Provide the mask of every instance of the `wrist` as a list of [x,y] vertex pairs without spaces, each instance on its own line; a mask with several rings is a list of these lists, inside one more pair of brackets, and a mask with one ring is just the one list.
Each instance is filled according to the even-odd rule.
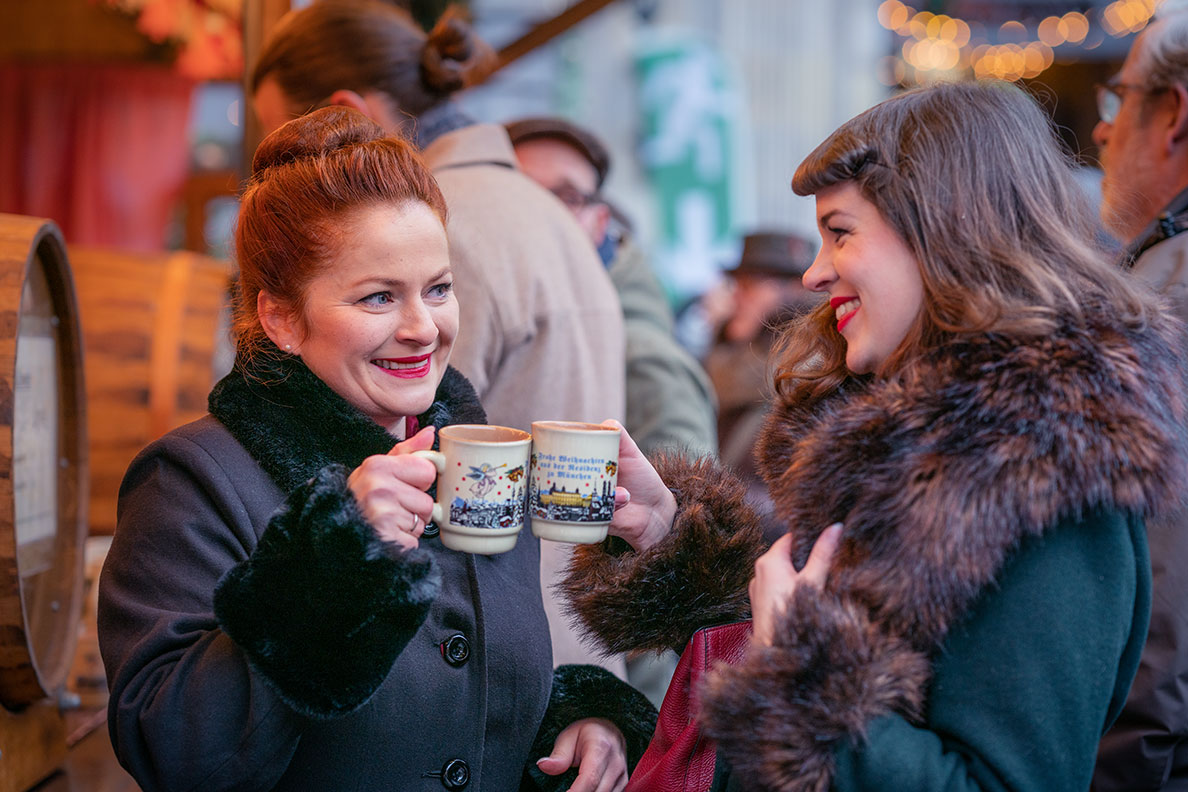
[[675,498],[671,490],[665,488],[660,502],[652,511],[647,525],[639,540],[636,550],[641,551],[646,550],[663,539],[671,530],[676,515],[677,507]]

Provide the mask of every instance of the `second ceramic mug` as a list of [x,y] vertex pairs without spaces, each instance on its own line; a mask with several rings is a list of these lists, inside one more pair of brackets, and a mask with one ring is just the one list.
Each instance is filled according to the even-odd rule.
[[532,437],[529,433],[508,427],[472,424],[444,426],[438,433],[440,451],[418,451],[413,454],[430,459],[438,469],[437,500],[433,508],[433,520],[438,524],[442,545],[457,551],[490,555],[509,551],[514,548],[524,520],[528,464]]
[[617,481],[620,429],[598,424],[566,421],[540,421],[532,423],[533,444],[529,501],[533,533],[540,538],[569,543],[596,543],[605,539],[614,511],[614,494]]

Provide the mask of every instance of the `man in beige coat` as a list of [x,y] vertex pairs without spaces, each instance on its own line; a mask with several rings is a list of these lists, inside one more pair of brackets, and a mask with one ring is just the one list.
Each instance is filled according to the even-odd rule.
[[[1102,218],[1107,228],[1127,246],[1123,265],[1162,294],[1181,318],[1188,320],[1188,215],[1188,13],[1179,11],[1157,21],[1136,39],[1119,75],[1097,90],[1100,122],[1093,132],[1104,168]],[[1153,589],[1151,624],[1141,663],[1123,712],[1101,742],[1093,785],[1095,792],[1155,790],[1188,790],[1188,574],[1188,514],[1182,511],[1148,523]]]
[[522,171],[550,191],[569,209],[602,257],[621,303],[626,335],[626,428],[646,455],[666,450],[698,456],[717,455],[716,402],[713,387],[703,367],[675,340],[673,316],[666,297],[641,248],[626,229],[617,234],[611,234],[612,210],[600,192],[610,169],[610,154],[601,141],[590,131],[559,117],[534,117],[505,123]]
[[[456,129],[428,143],[423,152],[442,190],[450,213],[447,230],[462,321],[451,362],[474,383],[490,422],[529,430],[532,420],[562,419],[598,422],[606,418],[624,419],[624,332],[619,300],[591,245],[559,202],[519,172],[507,132],[498,125],[476,124]],[[573,546],[541,541],[541,574],[546,614],[549,618],[555,664],[597,662],[625,677],[623,657],[596,658],[570,625],[550,587],[567,568]]]

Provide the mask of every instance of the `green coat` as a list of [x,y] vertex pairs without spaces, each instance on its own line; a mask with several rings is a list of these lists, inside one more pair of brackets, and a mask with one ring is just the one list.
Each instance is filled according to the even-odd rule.
[[704,369],[674,338],[672,315],[665,296],[640,247],[630,237],[624,237],[608,271],[618,294],[622,306],[626,341],[626,428],[646,455],[666,449],[684,449],[697,456],[717,453],[716,404],[713,387]]
[[[821,532],[834,521],[845,524],[824,588],[798,587],[775,626],[772,647],[753,648],[738,665],[714,669],[699,690],[699,720],[731,767],[735,789],[789,792],[998,789],[1027,792],[1085,790],[1091,777],[1097,741],[1119,711],[1137,667],[1150,609],[1150,572],[1143,521],[1166,512],[1188,485],[1188,368],[1177,322],[1158,313],[1144,326],[1133,326],[1105,305],[1084,304],[1082,317],[1065,316],[1044,336],[973,335],[952,339],[885,379],[852,382],[813,404],[782,401],[774,406],[757,446],[758,462],[778,515],[790,529],[792,562],[801,568]],[[667,459],[657,469],[678,500],[678,514],[670,535],[641,553],[626,552],[612,543],[580,548],[564,588],[574,607],[604,646],[618,650],[680,646],[697,627],[744,617],[749,609],[747,584],[763,542],[740,482],[712,463]]]
[[[1004,568],[995,591],[981,595],[962,624],[952,630],[935,658],[924,723],[919,727],[898,714],[887,714],[869,723],[863,743],[842,742],[835,751],[836,770],[832,790],[898,792],[1001,790],[1047,792],[1086,790],[1102,727],[1118,714],[1137,665],[1146,629],[1150,585],[1145,536],[1141,521],[1098,512],[1085,521],[1067,521],[1039,538],[1028,539]],[[734,791],[748,788],[721,763],[715,789]],[[1010,710],[1012,699],[1029,702],[1026,723]]]

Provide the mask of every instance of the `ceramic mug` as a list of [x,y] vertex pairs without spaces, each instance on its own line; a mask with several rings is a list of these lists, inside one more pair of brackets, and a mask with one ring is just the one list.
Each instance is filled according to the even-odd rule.
[[437,501],[433,508],[432,518],[439,528],[443,546],[457,551],[489,555],[506,552],[514,548],[524,520],[528,462],[532,438],[529,433],[509,427],[475,424],[446,426],[438,431],[440,451],[417,451],[412,454],[430,459],[437,468]]
[[569,543],[596,543],[605,539],[614,511],[614,493],[617,480],[620,429],[597,424],[566,421],[538,421],[532,423],[533,443],[528,501],[533,533],[540,538]]

